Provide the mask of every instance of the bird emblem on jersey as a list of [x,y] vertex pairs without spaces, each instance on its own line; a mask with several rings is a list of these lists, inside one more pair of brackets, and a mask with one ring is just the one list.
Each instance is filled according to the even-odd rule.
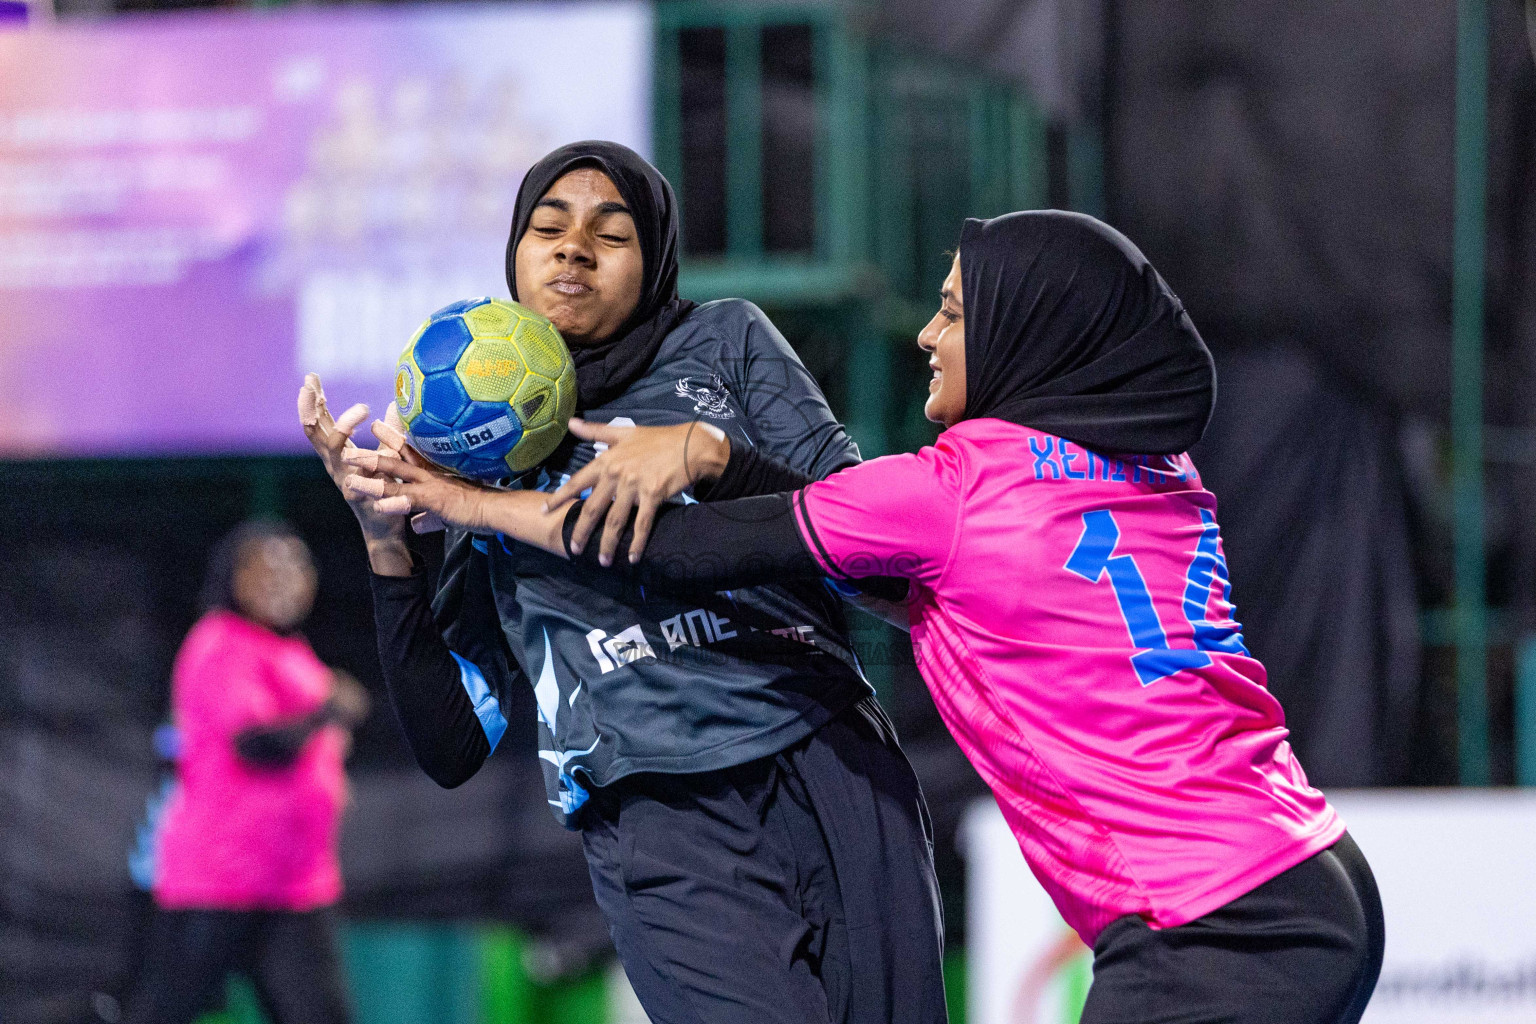
[[675,387],[676,393],[681,397],[691,399],[694,403],[694,412],[710,418],[721,419],[732,418],[734,414],[728,404],[729,393],[724,381],[719,375],[712,375],[706,385],[695,385],[692,377],[685,377],[678,380]]

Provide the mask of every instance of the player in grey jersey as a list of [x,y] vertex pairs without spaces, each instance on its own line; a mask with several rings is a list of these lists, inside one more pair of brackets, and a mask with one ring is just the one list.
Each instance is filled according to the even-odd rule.
[[[403,520],[357,494],[347,494],[368,539],[385,680],[417,760],[442,785],[457,785],[476,771],[506,727],[500,707],[513,686],[533,686],[549,801],[560,820],[582,832],[595,893],[631,982],[653,1021],[942,1021],[941,929],[927,815],[917,782],[851,650],[841,599],[828,584],[786,584],[720,593],[653,594],[506,538],[450,531],[436,600],[405,546]],[[858,453],[798,358],[761,311],[739,299],[697,306],[677,297],[677,220],[670,185],[639,155],[612,143],[586,142],[558,149],[530,170],[519,193],[506,266],[512,296],[556,323],[577,361],[580,414],[590,422],[659,426],[697,422],[818,478],[858,461]],[[367,411],[356,406],[333,423],[313,378],[299,399],[306,430],[339,484],[350,471],[343,452]],[[543,465],[511,486],[553,491],[599,452],[573,434]],[[695,496],[685,484],[718,475],[721,467],[696,464],[608,496],[621,520],[639,491]],[[397,429],[374,426],[386,449],[404,445]]]

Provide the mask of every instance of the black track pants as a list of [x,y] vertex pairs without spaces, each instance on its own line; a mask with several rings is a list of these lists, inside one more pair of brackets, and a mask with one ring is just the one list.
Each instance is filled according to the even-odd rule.
[[346,1024],[351,1018],[336,947],[334,915],[328,908],[309,912],[195,910],[157,910],[153,921],[138,988],[130,1002],[124,1024],[188,1024],[206,1011],[222,1006],[226,979],[230,973],[242,973],[251,979],[262,1007],[273,1024]]
[[943,1024],[946,1018],[941,965],[942,924],[931,856],[931,831],[918,783],[877,705],[871,700],[850,708],[812,736],[775,756],[707,774],[631,776],[594,793],[582,833],[595,892],[629,979],[653,1024]]

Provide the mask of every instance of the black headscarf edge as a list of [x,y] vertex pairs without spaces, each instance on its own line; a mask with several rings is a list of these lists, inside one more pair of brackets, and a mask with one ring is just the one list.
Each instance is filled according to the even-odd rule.
[[639,154],[621,144],[600,140],[588,140],[561,146],[533,165],[525,175],[518,192],[505,258],[506,279],[511,297],[518,298],[515,265],[516,249],[528,227],[535,206],[560,177],[582,167],[596,167],[610,179],[630,209],[642,250],[643,284],[639,304],[623,326],[608,340],[571,350],[578,370],[578,408],[587,411],[617,398],[649,368],[663,340],[696,306],[677,295],[680,235],[675,194],[664,176]]
[[1178,299],[1138,248],[1114,228],[1083,214],[1044,209],[964,222],[959,246],[966,325],[967,404],[964,418],[997,417],[1060,436],[1100,451],[1134,454],[1178,454],[1200,440],[1215,404],[1215,372],[1211,355]]
[[515,251],[529,224],[535,205],[559,178],[582,167],[597,167],[612,181],[631,211],[641,243],[646,287],[635,315],[639,318],[677,296],[677,257],[676,202],[670,185],[660,171],[633,150],[620,144],[602,140],[584,140],[559,147],[531,166],[520,185],[505,255],[505,273],[510,295],[516,300]]

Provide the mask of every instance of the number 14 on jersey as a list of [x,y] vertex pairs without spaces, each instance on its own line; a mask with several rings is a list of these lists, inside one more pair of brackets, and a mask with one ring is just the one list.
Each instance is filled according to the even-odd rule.
[[1115,554],[1121,531],[1109,509],[1083,513],[1083,532],[1064,568],[1091,583],[1109,582],[1134,646],[1140,649],[1129,659],[1143,687],[1182,670],[1202,668],[1211,664],[1210,652],[1247,654],[1238,624],[1230,619],[1214,623],[1207,618],[1212,589],[1219,586],[1218,596],[1225,605],[1229,588],[1228,570],[1219,546],[1219,530],[1211,512],[1201,509],[1202,533],[1186,575],[1182,609],[1193,635],[1194,648],[1171,648],[1143,575],[1131,554]]

